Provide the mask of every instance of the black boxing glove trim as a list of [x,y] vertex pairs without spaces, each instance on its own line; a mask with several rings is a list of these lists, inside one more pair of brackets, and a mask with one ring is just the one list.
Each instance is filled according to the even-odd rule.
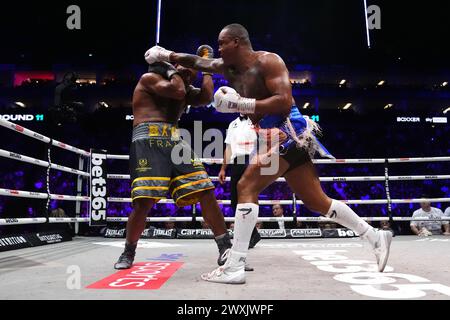
[[175,74],[179,74],[177,70],[170,64],[166,62],[156,62],[154,63],[149,65],[148,70],[149,73],[153,73],[158,74],[164,78],[168,80],[170,80]]

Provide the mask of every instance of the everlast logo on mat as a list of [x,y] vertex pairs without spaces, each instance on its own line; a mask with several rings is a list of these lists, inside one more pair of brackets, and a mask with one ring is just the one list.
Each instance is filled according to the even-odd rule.
[[153,234],[154,237],[161,236],[167,237],[171,237],[174,230],[175,229],[164,230],[166,229],[154,229]]
[[4,238],[0,238],[0,246],[10,246],[22,244],[27,242],[27,241],[24,237],[20,236],[16,237],[12,237]]
[[91,191],[90,214],[90,226],[106,226],[106,215],[107,201],[106,196],[107,192],[106,187],[106,174],[105,165],[106,155],[106,151],[98,150],[91,150]]
[[62,237],[60,234],[56,234],[40,235],[38,232],[36,235],[39,239],[41,241],[49,243],[61,242],[63,238]]
[[153,236],[153,229],[143,229],[145,230],[141,233],[141,237],[145,237],[149,238],[149,237]]
[[125,229],[117,229],[119,230],[113,229],[107,229],[105,235],[105,237],[123,237],[125,234]]

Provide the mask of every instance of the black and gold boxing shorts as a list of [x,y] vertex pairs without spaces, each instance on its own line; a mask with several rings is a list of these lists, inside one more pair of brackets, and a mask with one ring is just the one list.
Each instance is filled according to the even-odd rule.
[[178,128],[173,124],[161,122],[144,122],[133,128],[132,142],[130,149],[130,158],[129,162],[132,185],[131,195],[132,201],[141,198],[153,199],[157,201],[167,198],[167,193],[175,202],[178,207],[194,204],[198,202],[202,191],[215,189],[204,167],[188,144],[179,138]]

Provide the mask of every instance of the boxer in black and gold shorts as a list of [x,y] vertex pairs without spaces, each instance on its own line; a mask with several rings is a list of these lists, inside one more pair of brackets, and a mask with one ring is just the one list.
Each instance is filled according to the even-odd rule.
[[[224,264],[231,244],[230,237],[227,231],[223,215],[217,202],[214,192],[214,187],[205,170],[202,163],[198,160],[188,144],[179,138],[177,124],[187,105],[192,107],[206,105],[211,102],[214,89],[211,74],[204,73],[201,88],[196,88],[191,85],[197,77],[197,71],[179,66],[175,67],[169,63],[154,63],[149,65],[148,72],[142,75],[133,93],[133,131],[130,157],[131,193],[133,209],[127,221],[125,249],[114,266],[117,269],[127,269],[132,266],[138,241],[145,227],[146,219],[154,204],[161,199],[168,197],[173,198],[177,206],[193,205],[199,202],[201,207],[202,216],[213,232],[219,251],[218,265]],[[213,49],[208,46],[200,46],[198,53],[207,56],[213,56]]]
[[[179,138],[178,128],[170,123],[158,122],[144,122],[134,128],[130,153],[130,170],[132,185],[131,197],[133,201],[139,198],[149,198],[158,201],[167,197],[167,195],[174,200],[177,206],[185,206],[194,204],[200,201],[201,191],[215,189],[203,165],[198,159],[188,144]],[[187,159],[181,155],[189,154],[189,162],[182,161],[177,164],[172,161],[172,151],[174,151],[174,157],[179,156],[180,160]]]

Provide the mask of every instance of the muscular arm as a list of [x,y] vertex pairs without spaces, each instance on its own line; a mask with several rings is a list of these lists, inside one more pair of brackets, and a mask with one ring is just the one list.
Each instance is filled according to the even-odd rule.
[[230,144],[226,144],[226,150],[225,148],[223,163],[221,168],[225,171],[228,165],[231,161],[231,148]]
[[414,224],[410,225],[412,231],[415,235],[419,235],[420,232],[416,225],[412,225]]
[[191,90],[188,94],[186,99],[186,103],[195,107],[196,106],[206,105],[210,103],[213,99],[214,87],[211,75],[205,75],[207,74],[203,75],[203,79],[202,86],[200,90]]
[[217,73],[222,74],[224,73],[224,67],[222,58],[216,59],[212,59],[202,58],[196,55],[181,53],[175,53],[175,52],[170,55],[170,62],[177,63],[187,68],[191,68],[205,72]]
[[261,60],[262,68],[264,76],[265,84],[271,95],[271,96],[265,99],[256,100],[255,113],[270,114],[289,114],[293,102],[291,85],[288,71],[282,59],[277,55],[269,53],[262,57]]
[[144,88],[150,92],[162,97],[169,98],[177,100],[182,100],[186,97],[186,92],[184,83],[181,77],[177,75],[172,76],[170,80],[166,80],[161,76],[157,74],[153,73],[146,73],[140,78],[140,83]]
[[450,224],[445,224],[443,225],[444,229],[444,232],[448,234],[449,232],[450,234]]

